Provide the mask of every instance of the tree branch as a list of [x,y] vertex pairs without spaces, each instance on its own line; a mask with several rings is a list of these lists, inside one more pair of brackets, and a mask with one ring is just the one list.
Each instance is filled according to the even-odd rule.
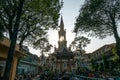
[[6,22],[0,13],[0,18],[2,21],[5,27],[7,28],[7,26],[8,26]]

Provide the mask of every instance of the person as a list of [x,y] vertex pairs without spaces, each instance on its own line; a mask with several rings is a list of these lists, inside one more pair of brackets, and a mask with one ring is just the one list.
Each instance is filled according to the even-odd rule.
[[94,76],[94,74],[90,71],[88,75],[89,77],[93,78]]
[[0,70],[0,80],[2,80],[2,70]]
[[22,80],[23,79],[21,74],[20,76],[19,74],[19,80]]
[[0,78],[2,76],[2,72],[0,70]]
[[[16,76],[14,80],[18,80]],[[1,80],[1,79],[0,78],[0,80]]]
[[32,80],[31,75],[32,74],[29,74],[27,80]]
[[114,80],[114,78],[110,77],[109,76],[108,80]]
[[62,76],[62,80],[69,80],[69,77],[68,76],[64,76],[63,78]]
[[0,77],[2,77],[2,72],[0,70]]

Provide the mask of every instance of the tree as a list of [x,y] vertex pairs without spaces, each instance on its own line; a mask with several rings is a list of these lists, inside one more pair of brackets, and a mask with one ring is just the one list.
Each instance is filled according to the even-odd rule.
[[105,53],[102,53],[102,57],[103,65],[103,70],[105,71],[110,68],[109,67],[108,65],[109,65],[107,60],[107,56],[106,58]]
[[113,60],[114,62],[118,62],[119,64],[119,56],[118,56],[116,47],[114,47],[112,48],[112,52],[114,55]]
[[98,71],[104,71],[104,68],[102,67],[104,67],[103,64],[104,63],[99,63],[98,66]]
[[[112,62],[113,65],[114,63],[114,68],[116,68],[120,66],[119,62],[120,58],[117,53],[117,51],[116,47],[113,47],[112,50],[112,54],[113,52],[114,56],[111,62]],[[113,66],[112,67],[113,69]]]
[[45,52],[45,53],[50,51],[53,46],[48,42],[48,38],[47,40],[46,37],[47,36],[43,37],[37,40],[33,43],[33,47],[36,49],[40,49],[41,53]]
[[81,9],[80,10],[79,16],[77,17],[74,29],[74,32],[79,33],[79,32],[82,33],[88,33],[89,36],[99,37],[101,39],[102,37],[102,39],[107,37],[108,36],[114,35],[116,41],[117,53],[120,57],[120,38],[118,34],[117,27],[118,29],[118,24],[120,20],[120,0],[85,0],[85,2]]
[[72,42],[71,45],[72,48],[73,46],[73,50],[75,46],[75,54],[76,52],[78,57],[77,60],[78,68],[82,63],[82,59],[81,58],[85,52],[85,50],[83,48],[87,46],[87,44],[91,43],[90,42],[90,39],[87,38],[83,36],[76,36]]
[[[18,37],[20,42],[19,43],[21,47],[24,41],[25,42],[32,44],[36,41],[37,38],[37,40],[41,37],[45,37],[43,36],[47,34],[47,30],[51,28],[57,28],[57,25],[59,16],[59,12],[61,8],[62,4],[59,3],[59,0],[38,0],[36,1],[26,2],[26,4],[23,11],[25,13],[22,16],[21,21],[21,25],[19,29],[20,33],[19,31]],[[38,4],[37,6],[35,5]]]
[[1,21],[0,23],[0,39],[3,38],[4,26],[3,28]]
[[[46,34],[48,29],[51,28],[57,28],[57,25],[59,16],[59,12],[61,8],[62,3],[61,5],[59,2],[59,0],[36,0],[34,1],[26,0],[24,4],[25,4],[23,8],[23,13],[22,13],[20,25],[19,30],[18,38],[20,46],[22,46],[23,42],[26,42],[32,44],[37,37],[41,37],[45,34]],[[13,35],[13,29],[12,25],[13,26],[15,21],[16,9],[18,1],[16,0],[12,1],[9,1],[9,6],[6,6],[6,4],[4,4],[5,7],[2,6],[1,8],[1,12],[0,17],[2,23],[4,23],[4,26],[6,30],[9,34],[9,37],[11,40],[11,36]],[[1,4],[3,4],[2,2]],[[9,7],[10,6],[12,7]]]
[[88,43],[89,45],[90,43],[90,39],[87,38],[83,36],[77,36],[79,37],[75,37],[74,41],[70,44],[74,47],[75,46],[77,51],[79,48],[81,51],[81,53],[83,53],[82,50],[83,52],[83,47],[86,47]]
[[[61,7],[59,3],[59,0],[34,0],[36,1],[32,0],[27,0],[24,2],[24,0],[3,0],[5,1],[0,1],[0,23],[2,23],[2,24],[5,28],[5,29],[8,33],[11,41],[10,48],[8,54],[4,76],[4,80],[8,80],[10,76],[10,72],[13,59],[14,52],[15,48],[16,40],[17,40],[17,36],[22,39],[20,46],[25,39],[27,37],[30,35],[32,35],[34,37],[36,35],[40,35],[39,34],[42,33],[42,35],[44,34],[41,31],[45,31],[44,30],[51,28],[50,26],[50,24],[52,24],[51,26],[55,26],[58,20],[59,15],[59,11]],[[36,15],[33,15],[35,12],[35,14],[42,13],[38,15],[43,15],[40,18],[43,22],[42,22],[42,24],[36,24],[38,23],[33,21],[36,21],[36,18],[32,18],[31,20],[31,17],[34,16],[40,17]],[[38,30],[36,31],[38,32],[41,28],[42,30],[38,33],[35,33],[34,34],[34,30]],[[26,15],[28,11],[29,14],[27,15],[32,15],[32,16],[25,16],[25,13]],[[31,25],[33,30],[32,32],[31,30]],[[22,16],[21,20],[21,21],[20,22],[20,16],[21,18]],[[23,8],[23,3],[24,3],[24,7]],[[22,20],[25,20],[22,22],[21,22]],[[38,36],[38,38],[40,37],[42,36]],[[29,38],[32,40],[30,36]],[[30,13],[31,12],[33,11],[33,13]],[[47,25],[44,25],[43,24],[43,23],[45,24]],[[45,19],[47,20],[45,21],[44,21]],[[24,29],[25,31],[25,32],[23,31]],[[23,32],[24,34],[24,35],[22,34]],[[23,13],[22,11],[23,9]],[[19,25],[20,23],[20,27]],[[21,28],[22,26],[22,30]],[[27,36],[26,34],[27,32]],[[31,22],[32,21],[34,22]],[[24,22],[24,25],[23,23]],[[48,27],[45,27],[46,26]],[[21,35],[23,36],[20,36]]]
[[[3,33],[5,30],[2,22],[1,21],[0,19],[0,39],[3,38]],[[1,5],[2,5],[0,2],[0,7],[1,9]]]
[[90,64],[91,64],[91,68],[94,72],[95,68],[95,64],[96,64],[94,59],[92,57]]
[[[22,11],[24,0],[19,0],[18,3],[17,5],[16,3],[16,8],[17,6],[16,11],[16,16],[14,13],[14,16],[8,13],[9,9],[9,7],[13,8],[12,7],[12,4],[8,1],[2,1],[3,4],[0,5],[0,9],[3,9],[4,7],[5,13],[9,16],[8,20],[9,22],[12,24],[11,21],[10,21],[9,20],[12,20],[10,19],[14,17],[15,17],[15,21],[13,26],[9,25],[8,26],[14,27],[10,30],[13,30],[13,34],[12,32],[10,47],[8,53],[8,58],[7,56],[5,71],[3,76],[3,80],[9,80],[10,77],[11,67],[13,59],[13,58],[15,47],[16,42],[17,38],[18,29],[19,27],[20,19],[22,12]],[[0,20],[3,20],[1,21],[0,22],[1,22],[5,23],[2,25],[6,25],[5,22],[7,18],[5,16],[2,18],[3,15],[1,14],[3,13],[0,13],[0,17],[1,15]],[[1,12],[2,12],[2,10],[0,11]],[[10,11],[12,14],[11,10]],[[8,9],[6,9],[7,7]]]

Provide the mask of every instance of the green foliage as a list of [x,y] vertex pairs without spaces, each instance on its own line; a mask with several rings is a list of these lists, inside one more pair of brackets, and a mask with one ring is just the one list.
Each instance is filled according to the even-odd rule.
[[77,36],[79,37],[75,37],[74,41],[70,44],[74,47],[76,47],[76,49],[78,49],[83,50],[83,47],[86,47],[88,43],[89,45],[90,43],[90,39],[87,38],[83,36]]
[[102,64],[104,63],[96,63],[94,59],[91,59],[91,65],[90,63],[91,67],[91,70],[94,71],[103,71],[104,69]]
[[95,66],[95,71],[98,71],[99,69],[98,70],[99,66],[97,62]]
[[3,27],[1,23],[0,24],[0,39],[4,38],[3,37],[4,28]]
[[97,37],[101,38],[102,39],[106,37],[106,36],[110,36],[114,34],[116,35],[114,30],[116,30],[117,26],[118,21],[119,23],[120,17],[120,0],[85,0],[85,1],[81,9],[80,10],[79,16],[77,17],[75,25],[74,32],[79,33],[88,33],[88,36]]
[[120,69],[120,64],[119,63],[120,59],[120,55],[119,57],[117,53],[117,48],[115,46],[113,49],[112,47],[112,52],[114,55],[112,62],[114,65],[113,67],[112,65],[112,69]]
[[82,72],[82,73],[86,72],[86,68],[82,67],[80,67],[80,72]]
[[107,56],[106,58],[105,53],[102,53],[102,55],[103,67],[104,71],[107,71],[109,68],[109,63],[108,65]]
[[35,44],[32,42],[36,42],[36,40],[40,40],[38,39],[43,37],[46,38],[43,36],[46,36],[47,32],[51,27],[52,29],[57,28],[57,25],[59,16],[59,12],[61,8],[62,5],[59,2],[59,0],[35,0],[33,1],[26,1],[26,5],[24,7],[24,13],[21,20],[21,27],[19,28],[20,34],[18,36],[20,37],[18,37],[21,42],[20,43],[21,46],[23,42],[22,41],[23,39],[25,43],[26,42],[30,44],[32,43]]
[[103,66],[104,72],[106,68],[106,58],[104,53],[102,53],[102,56]]
[[103,64],[104,63],[100,63],[98,66],[98,71],[104,71]]
[[115,48],[112,48],[112,52],[114,55],[113,61],[116,62],[119,60],[119,57],[117,53],[117,48],[113,47]]
[[[10,37],[11,41],[10,46],[8,52],[6,63],[5,69],[4,71],[3,78],[1,79],[5,80],[9,80],[10,78],[10,74],[12,67],[11,69],[12,65],[12,64],[14,56],[15,48],[17,37],[18,31],[20,20],[20,19],[22,12],[24,1],[25,0],[19,0],[17,4],[16,1],[13,0],[13,1],[12,1],[5,0],[1,2],[0,0],[0,23],[4,23],[2,24],[5,28],[6,30],[7,28],[12,32],[8,32],[11,33]],[[12,22],[14,19],[14,23]]]
[[[120,38],[118,34],[117,28],[119,27],[118,25],[120,21],[120,0],[85,0],[84,4],[83,5],[80,10],[80,12],[76,20],[75,26],[74,28],[74,32],[78,34],[80,33],[84,34],[83,33],[88,35],[89,36],[98,38],[102,39],[107,37],[108,36],[114,35],[116,41],[116,45],[118,57],[117,55],[116,58],[120,57]],[[106,60],[102,60],[105,61],[106,64]]]
[[32,8],[32,10],[37,11],[38,11],[43,15],[47,17],[48,16],[52,18],[51,20],[55,21],[54,22],[53,24],[57,24],[59,16],[58,13],[59,15],[59,11],[61,8],[62,4],[60,4],[59,0],[33,0],[35,1],[31,1],[29,4],[30,8]]
[[92,71],[95,71],[95,63],[94,59],[91,59],[91,65],[90,63]]
[[42,53],[43,52],[47,52],[51,50],[51,47],[54,47],[50,44],[49,43],[47,38],[46,40],[46,36],[42,38],[40,38],[37,40],[33,42],[33,47],[36,49],[40,49]]
[[0,39],[4,38],[3,37],[3,32],[5,32],[5,31],[2,21],[0,19]]
[[[40,40],[38,39],[44,37],[44,35],[46,35],[48,30],[51,28],[53,29],[57,28],[57,25],[59,16],[59,12],[62,6],[62,4],[60,4],[59,0],[25,0],[24,6],[23,9],[23,13],[22,13],[19,29],[18,36],[17,40],[18,39],[20,46],[22,46],[23,42],[30,44],[34,44],[32,43],[37,41],[35,40]],[[10,39],[12,39],[14,24],[15,23],[16,15],[18,4],[19,1],[17,0],[13,0],[9,1],[5,0],[0,2],[0,22],[2,22],[4,27],[5,27],[6,31],[8,31],[8,32]]]
[[[37,40],[39,40],[40,36],[42,38],[45,34],[49,28],[56,28],[57,23],[59,16],[59,10],[61,9],[61,5],[59,4],[59,0],[0,0],[0,28],[1,26],[1,22],[6,32],[8,32],[11,43],[10,48],[8,54],[8,58],[7,58],[5,71],[3,79],[5,80],[9,80],[11,68],[12,63],[13,59],[14,52],[16,41],[19,37],[20,46],[22,46],[22,44],[25,39],[27,40],[26,43],[31,41],[31,44]],[[3,29],[0,29],[0,33],[1,35],[1,30]],[[21,22],[20,20],[21,17]],[[18,31],[19,28],[19,33]],[[35,5],[34,3],[35,1]],[[23,13],[22,11],[23,9]],[[20,27],[19,25],[20,23]]]

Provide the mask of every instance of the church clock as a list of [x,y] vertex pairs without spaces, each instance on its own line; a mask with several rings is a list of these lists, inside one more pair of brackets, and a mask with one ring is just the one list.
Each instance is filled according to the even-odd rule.
[[59,42],[60,41],[64,41],[64,36],[60,36]]

